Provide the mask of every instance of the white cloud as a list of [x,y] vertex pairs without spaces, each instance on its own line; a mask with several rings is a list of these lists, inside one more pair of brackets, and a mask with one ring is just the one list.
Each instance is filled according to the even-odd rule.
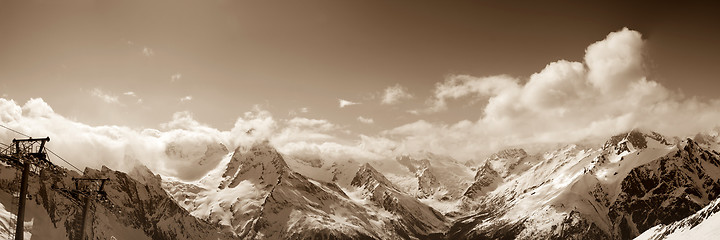
[[193,100],[193,97],[189,95],[181,98],[180,97],[180,101],[183,102],[189,101]]
[[368,124],[373,124],[374,122],[375,121],[371,118],[367,118],[360,116],[358,116],[357,120],[363,123]]
[[144,47],[142,51],[142,54],[147,57],[150,57],[155,55],[154,51],[150,48],[146,47]]
[[131,91],[123,93],[123,95],[137,97],[135,93]]
[[308,113],[310,111],[308,107],[304,107],[297,109],[293,109],[288,112],[288,115],[293,116],[299,115],[297,114],[300,113]]
[[[166,154],[167,145],[176,145],[183,154],[195,156],[204,154],[208,145],[224,144],[230,151],[238,146],[249,146],[254,142],[268,139],[277,134],[277,125],[268,112],[256,109],[238,118],[233,128],[226,131],[221,131],[196,121],[190,112],[179,112],[174,114],[171,121],[162,125],[160,129],[136,129],[119,126],[92,126],[68,119],[54,112],[52,108],[41,99],[32,99],[21,106],[13,101],[0,98],[0,120],[5,125],[34,137],[48,136],[52,139],[48,147],[79,168],[90,167],[97,169],[104,165],[122,171],[129,171],[140,162],[155,172],[187,179],[201,176],[215,166],[216,162],[199,165],[199,158],[175,159]],[[18,135],[9,131],[0,130],[0,142],[7,143]],[[51,157],[53,163],[70,168],[71,167]]]
[[342,108],[349,106],[360,104],[360,103],[350,101],[342,99],[338,99],[339,103],[339,107]]
[[182,74],[178,73],[171,75],[170,80],[171,78],[171,82],[174,82],[181,79],[182,78]]
[[102,100],[107,103],[112,103],[116,104],[120,102],[119,101],[118,96],[108,94],[98,88],[95,88],[90,91],[90,95],[94,97],[100,98]]
[[638,32],[625,29],[608,35],[606,39],[592,44],[587,48],[584,63],[562,60],[551,63],[525,81],[505,75],[482,77],[455,75],[436,85],[433,97],[428,100],[429,106],[425,112],[452,111],[447,104],[449,100],[463,100],[480,103],[477,109],[484,114],[476,121],[463,121],[450,125],[420,121],[402,126],[384,133],[396,142],[398,149],[409,151],[425,149],[465,159],[512,145],[532,145],[552,143],[569,143],[586,139],[604,139],[610,135],[633,128],[646,128],[672,136],[683,136],[713,127],[720,122],[720,100],[703,101],[695,98],[687,98],[666,88],[659,83],[648,79],[643,67],[643,40]]
[[398,103],[402,100],[405,99],[409,99],[413,97],[410,93],[408,93],[406,89],[399,84],[396,84],[396,85],[388,87],[384,90],[384,93],[381,102],[381,104],[394,104]]
[[483,78],[478,78],[467,75],[454,75],[447,78],[444,82],[435,84],[434,97],[428,101],[432,105],[425,111],[434,112],[441,111],[447,109],[447,100],[454,99],[458,99],[466,97],[476,97],[481,96],[496,95],[504,91],[518,88],[518,80],[517,80],[505,75],[492,76]]
[[[350,131],[327,120],[297,117],[277,120],[267,111],[256,107],[237,118],[233,127],[228,130],[219,130],[197,121],[190,112],[175,113],[170,121],[161,125],[160,129],[135,129],[118,126],[92,126],[68,119],[54,112],[52,108],[41,99],[32,99],[22,106],[11,100],[0,99],[0,122],[11,127],[34,136],[49,136],[53,139],[49,147],[78,166],[99,168],[102,164],[120,170],[128,170],[139,161],[158,173],[186,178],[198,176],[213,166],[199,166],[197,161],[172,159],[165,154],[168,144],[178,144],[192,152],[202,152],[208,143],[222,143],[230,149],[240,146],[249,146],[254,142],[268,140],[283,154],[332,160],[344,159],[365,160],[391,159],[394,155],[427,152],[455,157],[461,160],[478,158],[488,153],[510,146],[531,146],[601,139],[615,133],[637,127],[649,129],[672,136],[683,136],[714,127],[720,122],[720,99],[704,100],[683,96],[664,87],[659,83],[646,78],[641,66],[642,39],[638,33],[624,29],[588,47],[584,62],[558,61],[551,63],[527,79],[518,79],[503,75],[484,77],[476,77],[464,75],[451,76],[435,86],[434,95],[428,102],[431,111],[452,111],[447,102],[464,100],[474,102],[482,117],[449,124],[420,120],[387,130],[375,136],[360,135],[358,140],[339,138]],[[14,137],[13,133],[0,130],[0,140],[7,142]],[[350,106],[352,102],[340,99],[340,107]]]
[[[353,143],[340,143],[335,136],[341,128],[327,120],[321,119],[298,118],[276,121],[269,112],[256,107],[240,116],[230,130],[219,130],[195,120],[191,112],[176,112],[168,123],[161,124],[160,129],[136,129],[119,126],[92,126],[68,119],[54,112],[52,108],[41,99],[32,99],[21,106],[10,100],[0,98],[0,121],[7,126],[33,136],[48,136],[53,140],[47,146],[81,169],[85,167],[99,168],[104,165],[116,170],[129,171],[139,163],[147,166],[156,173],[190,180],[202,176],[209,170],[214,168],[218,162],[209,162],[199,165],[200,158],[210,146],[223,144],[231,151],[237,147],[248,147],[256,142],[268,140],[284,154],[301,154],[329,159],[338,159],[350,157],[354,159],[378,159],[382,157]],[[17,136],[12,132],[0,130],[0,142],[8,142]],[[179,154],[167,154],[168,146],[175,146]],[[52,157],[52,161],[61,166],[70,167]]]

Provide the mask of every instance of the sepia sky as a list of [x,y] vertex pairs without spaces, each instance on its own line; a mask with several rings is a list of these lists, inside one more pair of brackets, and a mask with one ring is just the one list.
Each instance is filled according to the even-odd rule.
[[[509,4],[504,1],[426,1],[0,1],[0,93],[9,109],[23,108],[19,116],[7,113],[2,122],[25,126],[15,117],[31,118],[32,106],[38,106],[84,129],[114,126],[142,135],[147,128],[168,132],[181,121],[225,133],[262,128],[253,124],[267,120],[278,126],[268,135],[294,150],[302,149],[290,135],[310,136],[317,149],[330,142],[371,152],[430,150],[466,158],[476,153],[477,144],[493,142],[487,151],[510,145],[542,143],[561,135],[571,134],[575,140],[599,136],[634,127],[648,127],[678,135],[709,127],[716,119],[720,85],[716,66],[720,61],[720,18],[715,7],[697,3],[677,5],[615,1],[590,4],[573,1],[522,1]],[[700,120],[690,128],[676,128],[671,125],[689,120],[688,115]],[[298,126],[311,127],[312,131],[299,130]]]

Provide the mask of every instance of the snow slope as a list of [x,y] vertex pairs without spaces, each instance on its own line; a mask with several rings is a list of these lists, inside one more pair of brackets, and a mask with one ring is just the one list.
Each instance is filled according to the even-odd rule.
[[[318,238],[367,239],[418,239],[431,234],[442,232],[447,224],[442,215],[413,197],[402,192],[392,185],[387,178],[373,175],[373,179],[382,179],[384,188],[393,190],[383,191],[374,198],[365,187],[361,195],[358,184],[349,184],[350,190],[335,183],[309,178],[291,169],[282,155],[266,142],[247,147],[240,147],[221,161],[220,165],[198,181],[186,182],[168,179],[163,182],[163,186],[173,197],[179,203],[198,218],[229,228],[238,239],[295,239]],[[320,178],[336,178],[338,176],[326,175]],[[373,188],[373,193],[381,192]]]
[[[545,238],[622,239],[632,238],[656,224],[672,222],[695,212],[717,197],[720,190],[720,171],[717,154],[703,148],[690,139],[671,144],[662,136],[656,133],[636,130],[610,138],[602,148],[587,147],[571,145],[543,154],[538,162],[527,170],[504,176],[502,184],[477,199],[470,198],[466,206],[476,212],[459,218],[449,232],[449,236],[459,238],[488,237],[505,237],[525,239]],[[485,171],[480,169],[477,183],[486,187],[489,178],[497,181],[498,170]]]
[[658,225],[646,231],[635,239],[638,240],[659,240],[663,239],[670,240],[697,239],[714,239],[720,237],[720,214],[716,214],[720,209],[720,198],[715,200],[699,211],[683,219],[667,225]]

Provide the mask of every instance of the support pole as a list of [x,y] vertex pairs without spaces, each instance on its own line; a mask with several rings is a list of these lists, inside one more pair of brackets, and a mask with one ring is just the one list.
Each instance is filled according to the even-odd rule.
[[30,168],[30,164],[27,160],[23,160],[23,171],[22,175],[20,193],[18,207],[16,226],[15,240],[23,240],[24,230],[24,223],[25,211],[26,197],[28,190],[28,181]]
[[93,192],[89,192],[86,196],[84,203],[82,219],[80,233],[80,240],[84,240],[86,239],[85,234],[85,230],[87,227],[87,223],[89,215],[89,210],[92,198],[95,194]]

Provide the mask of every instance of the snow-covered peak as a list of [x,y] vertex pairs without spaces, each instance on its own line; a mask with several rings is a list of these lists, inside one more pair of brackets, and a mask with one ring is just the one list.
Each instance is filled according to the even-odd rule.
[[[143,184],[150,184],[148,183],[158,184],[162,181],[161,176],[154,173],[144,165],[140,164],[137,164],[129,173],[128,171],[128,175],[137,181]],[[104,173],[110,170],[104,166],[103,167],[102,169]]]
[[219,187],[221,188],[237,186],[242,181],[247,180],[268,185],[274,184],[277,180],[278,176],[289,169],[281,154],[266,141],[261,143],[257,143],[248,149],[244,149],[243,147],[239,147],[235,150],[222,175],[224,181]]
[[357,172],[351,183],[352,186],[360,188],[364,188],[371,191],[378,187],[378,186],[382,186],[387,188],[391,188],[399,191],[384,175],[380,173],[368,163],[365,163]]
[[475,182],[465,191],[464,196],[473,199],[484,195],[488,192],[494,190],[503,181],[498,172],[493,169],[489,161],[479,168],[475,176]]
[[528,156],[528,155],[524,149],[518,148],[512,148],[508,149],[505,149],[491,155],[490,158],[493,159],[520,159]]
[[634,129],[628,132],[619,134],[612,137],[604,144],[603,149],[615,152],[617,154],[624,152],[632,152],[636,150],[648,148],[649,146],[664,145],[669,145],[669,144],[665,137],[658,133],[651,131],[647,131]]
[[[496,152],[486,159],[483,165],[479,167],[479,171],[486,167],[485,171],[492,170],[494,171],[504,178],[514,174],[518,174],[530,168],[535,162],[536,158],[532,158],[524,149],[516,148],[509,148],[511,149],[506,149]],[[477,173],[476,178],[477,180]]]

